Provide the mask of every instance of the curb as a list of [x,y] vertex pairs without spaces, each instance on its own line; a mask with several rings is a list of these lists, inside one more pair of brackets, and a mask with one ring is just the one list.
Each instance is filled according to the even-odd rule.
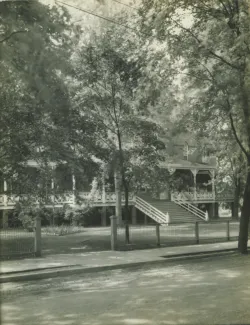
[[72,275],[81,274],[95,273],[105,271],[120,269],[124,269],[145,266],[149,266],[182,260],[186,260],[188,261],[196,259],[206,258],[214,256],[220,256],[222,255],[236,253],[238,249],[223,249],[225,250],[210,251],[204,252],[200,252],[170,255],[166,256],[160,256],[161,259],[150,261],[145,261],[120,264],[89,267],[76,267],[64,266],[59,269],[55,270],[48,269],[42,269],[35,271],[31,270],[27,271],[22,271],[18,273],[10,272],[0,276],[0,283],[16,282],[27,281],[39,280],[48,278],[61,277]]

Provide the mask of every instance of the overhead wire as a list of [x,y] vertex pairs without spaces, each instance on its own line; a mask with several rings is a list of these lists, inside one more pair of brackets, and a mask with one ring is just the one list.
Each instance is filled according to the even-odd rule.
[[112,19],[95,13],[88,10],[84,9],[71,5],[59,0],[54,1],[57,3],[60,3],[66,6],[70,7],[88,14],[93,16],[104,20],[112,23],[123,27],[131,30],[137,33],[139,33],[143,34],[147,36],[150,36],[150,34],[147,34],[137,30],[137,29],[124,24]]

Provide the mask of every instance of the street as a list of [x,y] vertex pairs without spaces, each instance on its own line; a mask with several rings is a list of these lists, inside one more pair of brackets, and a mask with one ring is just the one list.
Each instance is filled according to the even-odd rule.
[[217,256],[191,260],[163,263],[157,266],[103,272],[80,276],[75,276],[18,283],[10,283],[2,284],[1,296],[2,300],[2,325],[47,324],[69,325],[78,324],[84,325],[115,324],[242,324],[250,324],[250,256],[240,256],[236,254],[228,256]]

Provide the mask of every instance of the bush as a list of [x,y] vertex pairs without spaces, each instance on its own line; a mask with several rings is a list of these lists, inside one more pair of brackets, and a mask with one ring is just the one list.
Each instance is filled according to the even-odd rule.
[[23,227],[28,231],[33,231],[35,218],[37,217],[37,216],[41,218],[41,220],[42,224],[46,223],[47,217],[48,219],[49,212],[47,211],[48,209],[38,207],[30,206],[19,206],[18,218],[21,222]]
[[83,227],[75,226],[62,225],[60,226],[50,226],[42,228],[42,233],[48,235],[61,236],[78,233],[84,231]]
[[[63,208],[55,208],[55,209],[43,207],[40,212],[40,216],[42,220],[42,225],[46,225],[44,226],[51,225],[49,226],[57,225],[61,225],[65,223],[65,212]],[[66,222],[67,224],[67,221]]]
[[18,219],[21,221],[23,228],[30,232],[33,231],[34,226],[34,222],[35,216],[32,212],[31,210],[29,211],[21,211],[18,216]]
[[85,226],[85,217],[86,213],[91,209],[87,208],[89,207],[83,208],[79,206],[74,207],[66,206],[64,212],[65,210],[65,215],[64,219],[68,221],[70,225],[77,226]]
[[23,205],[16,205],[15,214],[17,215],[17,219],[22,225],[26,230],[30,231],[33,229],[35,216],[39,216],[41,219],[41,224],[46,227],[49,226],[56,230],[60,225],[60,229],[64,229],[63,226],[85,226],[91,224],[100,224],[101,216],[101,211],[97,208],[92,208],[77,206],[73,208],[65,205],[63,208],[56,208],[54,209],[50,208],[33,206]]

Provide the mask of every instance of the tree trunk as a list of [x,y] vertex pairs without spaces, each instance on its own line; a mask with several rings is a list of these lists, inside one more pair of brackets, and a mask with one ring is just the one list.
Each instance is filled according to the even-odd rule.
[[250,163],[248,163],[248,168],[247,177],[244,194],[243,200],[243,204],[242,209],[240,221],[240,227],[238,245],[239,252],[243,254],[247,254],[248,236],[249,228],[250,208]]
[[115,184],[116,202],[116,213],[117,221],[118,225],[122,225],[122,205],[121,188],[121,179],[120,170],[116,169],[115,174]]
[[233,212],[233,216],[231,216],[235,219],[238,219],[239,217],[239,204],[240,196],[241,186],[240,186],[241,184],[240,179],[238,179],[234,194]]
[[124,186],[125,196],[125,207],[124,212],[125,216],[124,216],[125,218],[126,230],[125,234],[126,238],[126,242],[128,245],[130,241],[129,236],[129,230],[128,225],[129,219],[128,221],[129,217],[129,190],[127,184]]
[[124,187],[125,191],[125,205],[124,209],[125,215],[125,220],[127,224],[129,220],[129,191],[127,187]]

